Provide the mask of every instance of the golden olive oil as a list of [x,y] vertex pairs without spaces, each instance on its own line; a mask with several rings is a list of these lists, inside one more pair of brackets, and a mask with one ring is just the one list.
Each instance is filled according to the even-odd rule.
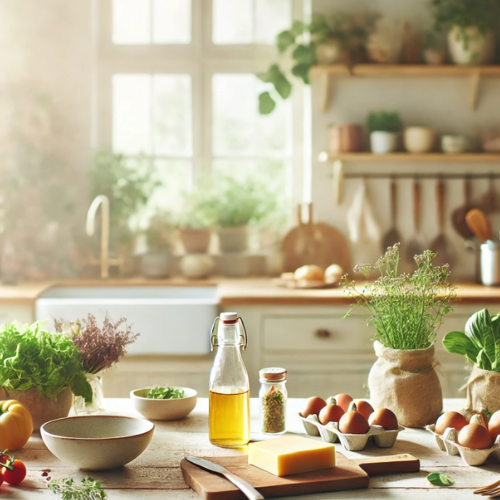
[[234,393],[222,393],[210,391],[209,396],[209,438],[212,444],[222,447],[229,448],[236,448],[248,444],[250,437],[250,420],[249,391],[243,391],[240,389],[234,389]]

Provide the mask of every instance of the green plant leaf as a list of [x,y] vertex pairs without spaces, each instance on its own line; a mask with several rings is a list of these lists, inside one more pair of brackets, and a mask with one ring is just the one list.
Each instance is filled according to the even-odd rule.
[[310,83],[309,74],[310,66],[311,65],[302,63],[294,66],[291,71],[293,75],[297,77],[303,79],[304,83],[308,84]]
[[310,66],[316,63],[315,44],[311,44],[309,45],[299,45],[293,50],[292,55],[293,59],[298,63],[306,64]]
[[472,363],[476,363],[477,358],[479,350],[472,342],[470,338],[463,332],[454,331],[446,334],[443,340],[443,345],[449,353],[462,355],[467,357]]
[[275,108],[276,104],[269,92],[264,92],[259,95],[259,110],[260,114],[266,115],[271,113]]
[[305,26],[303,22],[298,20],[295,20],[292,25],[292,27],[290,31],[295,37],[300,35],[304,32],[305,28]]
[[268,71],[269,82],[273,84],[276,90],[280,96],[284,99],[288,98],[291,93],[292,88],[291,84],[286,77],[277,64],[273,64]]
[[427,479],[432,485],[437,486],[450,486],[454,484],[455,484],[446,474],[442,473],[435,472],[435,473],[428,474]]
[[290,30],[285,30],[277,35],[276,43],[279,51],[281,53],[285,52],[287,49],[295,43],[295,38],[294,33]]
[[86,376],[81,372],[76,374],[72,381],[70,386],[72,391],[75,396],[80,396],[84,398],[86,403],[91,403],[93,398],[93,393],[92,388]]

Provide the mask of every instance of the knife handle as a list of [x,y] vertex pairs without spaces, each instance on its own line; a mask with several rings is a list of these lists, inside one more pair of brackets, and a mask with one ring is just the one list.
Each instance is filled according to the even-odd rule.
[[241,478],[229,472],[221,474],[243,492],[243,494],[250,500],[265,500],[263,496],[254,488],[247,482]]

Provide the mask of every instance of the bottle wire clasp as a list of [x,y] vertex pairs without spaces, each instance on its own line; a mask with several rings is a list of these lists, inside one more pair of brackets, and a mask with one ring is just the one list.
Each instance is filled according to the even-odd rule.
[[[211,351],[215,351],[213,349],[219,345],[217,341],[217,335],[218,325],[220,321],[220,317],[216,317],[212,325],[211,330]],[[248,344],[246,327],[241,317],[237,317],[237,321],[241,322],[242,327],[243,331],[243,334],[240,334],[240,338],[242,349],[246,350]]]

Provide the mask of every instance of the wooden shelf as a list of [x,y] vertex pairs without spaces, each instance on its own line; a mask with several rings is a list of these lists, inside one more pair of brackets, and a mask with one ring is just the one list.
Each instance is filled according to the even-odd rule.
[[[408,163],[425,162],[448,163],[500,163],[500,153],[469,153],[455,154],[433,153],[418,154],[404,153],[376,154],[365,152],[360,153],[345,153],[337,155],[329,155],[326,160],[331,162],[338,160],[349,162],[403,162]],[[326,158],[324,154],[321,158],[324,162]]]
[[470,92],[469,103],[472,110],[477,109],[481,78],[486,77],[500,77],[500,65],[478,66],[434,65],[395,65],[373,64],[362,64],[354,66],[336,65],[325,65],[313,66],[310,71],[310,77],[320,77],[322,88],[321,110],[326,111],[330,104],[331,77],[449,77],[465,77],[469,79]]

